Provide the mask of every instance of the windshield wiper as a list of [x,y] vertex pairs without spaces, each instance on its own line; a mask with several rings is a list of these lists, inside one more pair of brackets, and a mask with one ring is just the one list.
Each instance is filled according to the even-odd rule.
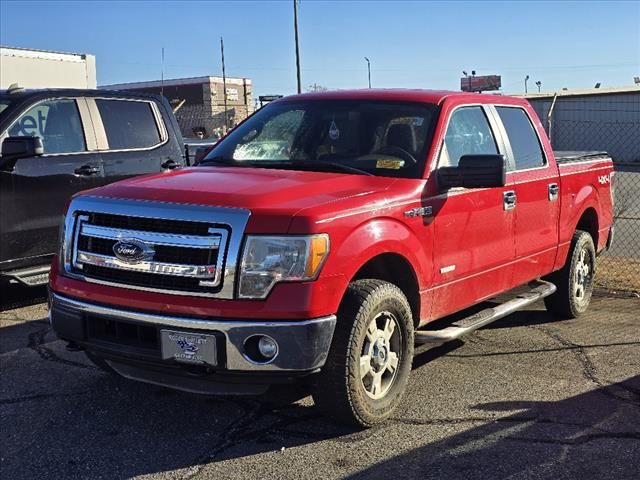
[[196,166],[211,164],[218,165],[230,166],[241,167],[245,167],[254,166],[245,161],[241,161],[235,160],[231,158],[220,156],[214,156],[214,157],[201,160]]
[[209,164],[229,166],[267,168],[287,168],[305,170],[321,169],[326,170],[338,170],[338,171],[374,176],[374,174],[365,170],[335,162],[323,161],[310,161],[272,160],[248,161],[244,160],[240,161],[225,157],[220,156],[216,156],[211,158],[205,159],[199,162],[198,165],[205,165]]
[[279,167],[283,166],[295,169],[306,170],[321,169],[338,170],[338,171],[374,176],[374,174],[365,170],[335,162],[323,161],[311,161],[305,160],[303,161],[275,161],[265,162],[265,165]]

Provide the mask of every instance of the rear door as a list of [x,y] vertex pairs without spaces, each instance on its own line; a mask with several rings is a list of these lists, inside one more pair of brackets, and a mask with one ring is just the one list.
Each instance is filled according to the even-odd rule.
[[[431,318],[438,318],[466,307],[503,291],[511,285],[513,262],[515,256],[513,211],[504,208],[505,194],[511,187],[474,189],[456,188],[427,200],[433,207],[435,235],[434,252],[434,278],[437,284],[431,294],[432,302]],[[472,154],[493,154],[504,153],[504,146],[501,138],[492,124],[493,120],[487,107],[482,105],[469,105],[456,108],[450,115],[437,166],[456,166],[463,155]]]
[[169,148],[169,133],[156,103],[150,100],[122,98],[89,98],[89,102],[95,121],[97,138],[105,168],[106,181],[111,182],[132,176],[169,170],[182,166],[182,152],[178,149]]
[[44,155],[18,159],[12,171],[0,171],[0,185],[1,261],[22,260],[31,257],[42,257],[43,262],[56,251],[57,233],[63,209],[69,198],[76,192],[98,186],[104,177],[103,166],[96,148],[96,141],[85,99],[64,97],[42,100],[26,108],[0,137],[0,141],[9,136],[39,136],[43,141]]
[[528,113],[524,108],[516,106],[503,106],[495,105],[495,112],[505,131],[508,158],[511,171],[508,175],[508,183],[512,184],[515,195],[515,203],[513,211],[515,215],[515,243],[517,264],[514,270],[514,285],[522,284],[548,273],[553,269],[558,243],[559,199],[560,182],[557,167],[546,158],[541,141]]

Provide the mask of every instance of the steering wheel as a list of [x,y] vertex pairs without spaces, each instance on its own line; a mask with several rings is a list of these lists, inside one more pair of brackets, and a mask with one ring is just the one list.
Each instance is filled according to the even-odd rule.
[[377,152],[377,153],[395,156],[408,161],[409,163],[414,165],[418,163],[416,159],[409,151],[397,146],[385,146]]

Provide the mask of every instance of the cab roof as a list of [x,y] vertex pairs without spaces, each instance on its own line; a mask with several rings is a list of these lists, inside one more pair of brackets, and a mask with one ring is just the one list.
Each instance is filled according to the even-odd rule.
[[471,93],[456,91],[413,89],[360,89],[356,90],[344,90],[313,92],[288,96],[274,102],[286,102],[302,100],[359,100],[400,101],[420,103],[441,104],[445,99],[453,97],[470,102],[487,103],[493,102],[520,105],[525,104],[525,100],[513,97],[498,95]]

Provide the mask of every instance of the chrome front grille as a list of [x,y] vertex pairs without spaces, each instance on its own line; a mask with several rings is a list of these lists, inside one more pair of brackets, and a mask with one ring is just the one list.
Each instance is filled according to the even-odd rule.
[[[64,267],[67,274],[89,281],[122,287],[168,293],[233,298],[235,269],[242,236],[249,214],[246,210],[211,207],[80,197],[72,201],[65,223],[65,236],[63,249]],[[116,249],[124,244],[136,246],[146,252],[139,258],[126,258]]]

